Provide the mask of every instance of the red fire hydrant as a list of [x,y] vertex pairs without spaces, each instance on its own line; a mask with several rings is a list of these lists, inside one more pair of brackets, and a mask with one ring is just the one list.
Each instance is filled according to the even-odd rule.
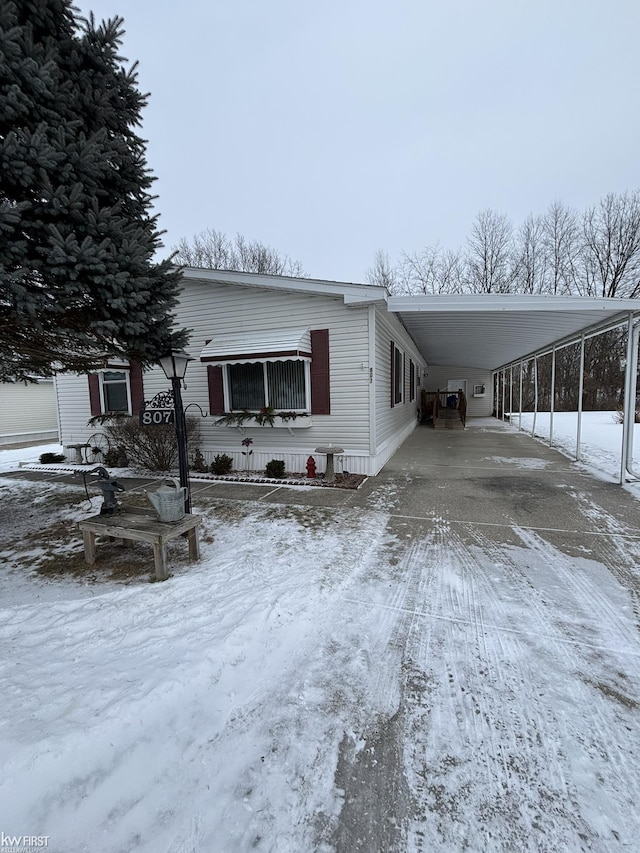
[[309,456],[307,460],[306,466],[307,472],[307,478],[312,479],[316,478],[316,464],[313,456]]

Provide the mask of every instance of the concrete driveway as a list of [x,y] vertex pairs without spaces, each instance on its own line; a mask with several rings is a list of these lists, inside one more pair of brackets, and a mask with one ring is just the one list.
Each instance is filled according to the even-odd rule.
[[[46,659],[83,681],[73,637],[101,636],[108,650],[127,638],[134,658],[148,637],[170,636],[162,666],[134,668],[127,657],[100,652],[101,665],[114,683],[124,670],[137,686],[104,708],[99,690],[77,711],[83,727],[91,720],[100,743],[102,717],[142,720],[175,683],[190,685],[200,673],[199,691],[181,690],[162,712],[170,724],[154,751],[157,763],[151,788],[140,790],[131,776],[130,800],[146,806],[135,830],[150,842],[157,829],[156,798],[170,798],[162,839],[179,838],[184,825],[198,828],[189,850],[386,852],[393,851],[514,851],[632,851],[640,835],[640,543],[637,502],[622,488],[590,477],[558,453],[499,422],[482,421],[459,433],[418,428],[380,473],[357,491],[194,482],[193,503],[207,519],[206,566],[186,568],[159,589],[147,583],[123,601],[120,587],[80,606],[66,601],[29,610],[29,632],[6,622],[15,668],[39,684],[46,697],[43,709],[60,708],[58,727],[68,727],[69,689]],[[64,787],[66,815],[90,808],[92,831],[106,833],[120,804],[116,783],[102,796],[70,784]],[[121,756],[138,753],[141,738],[116,723],[105,742]],[[33,757],[52,749],[49,724],[38,742],[25,735],[24,785],[27,790]],[[88,779],[112,779],[111,750],[95,757]],[[107,850],[129,849],[116,836]],[[119,632],[118,618],[139,629]],[[16,719],[25,717],[17,697]],[[225,705],[220,720],[211,710]],[[54,825],[60,806],[49,811]]]

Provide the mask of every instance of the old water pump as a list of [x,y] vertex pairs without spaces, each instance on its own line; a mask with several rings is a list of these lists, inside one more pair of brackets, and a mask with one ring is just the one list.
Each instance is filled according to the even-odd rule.
[[116,498],[116,492],[125,490],[123,486],[114,478],[110,476],[108,471],[102,466],[99,466],[94,469],[83,473],[85,477],[85,486],[86,484],[86,476],[97,476],[96,483],[102,492],[103,498],[103,503],[100,509],[100,515],[108,515],[116,513],[119,509],[119,505]]

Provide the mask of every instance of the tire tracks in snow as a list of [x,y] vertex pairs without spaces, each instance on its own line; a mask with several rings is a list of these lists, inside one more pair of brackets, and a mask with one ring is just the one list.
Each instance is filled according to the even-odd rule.
[[[618,658],[636,667],[640,650],[633,628],[615,623],[616,601],[599,596],[599,577],[585,574],[585,565],[563,554],[533,531],[513,528],[523,547],[492,540],[498,528],[433,519],[404,549],[399,535],[394,550],[403,549],[392,578],[397,587],[387,601],[368,602],[379,610],[378,643],[388,636],[392,657],[375,682],[375,691],[390,697],[394,689],[400,701],[385,733],[393,745],[401,737],[408,809],[401,834],[406,846],[384,848],[417,850],[492,849],[527,851],[588,850],[595,842],[602,851],[622,849],[638,834],[633,803],[640,795],[635,764],[640,750],[632,719],[634,708],[619,685],[610,697],[597,681]],[[388,750],[386,768],[392,780],[403,779]],[[581,602],[578,615],[566,611],[567,601]],[[399,519],[390,519],[389,531],[405,531]],[[366,774],[356,774],[353,783],[366,784]],[[368,807],[381,806],[379,792]],[[606,626],[595,630],[599,614]],[[589,665],[600,669],[586,672]]]

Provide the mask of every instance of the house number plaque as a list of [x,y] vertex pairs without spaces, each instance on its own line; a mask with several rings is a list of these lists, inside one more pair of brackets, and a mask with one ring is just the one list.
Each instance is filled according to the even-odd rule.
[[150,426],[170,424],[174,423],[174,409],[163,409],[157,408],[155,409],[147,409],[140,411],[140,426]]

